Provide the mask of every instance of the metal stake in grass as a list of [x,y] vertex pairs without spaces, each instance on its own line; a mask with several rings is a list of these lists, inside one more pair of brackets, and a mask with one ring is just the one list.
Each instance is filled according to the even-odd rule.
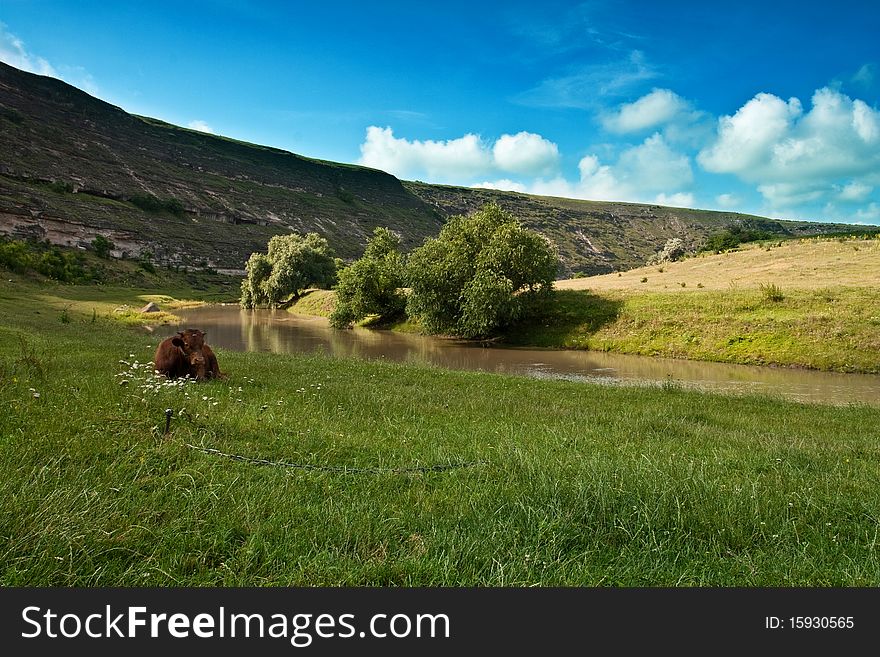
[[164,435],[168,435],[170,431],[170,426],[171,420],[173,413],[173,409],[167,408],[165,411],[165,420],[166,418],[165,426]]

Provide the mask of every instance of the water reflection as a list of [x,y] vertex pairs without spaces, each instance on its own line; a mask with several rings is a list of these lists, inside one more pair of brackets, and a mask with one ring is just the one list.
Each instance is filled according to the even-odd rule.
[[653,358],[596,352],[524,349],[486,348],[462,341],[363,329],[333,330],[323,318],[298,316],[282,311],[245,311],[231,305],[201,307],[177,312],[184,320],[180,327],[168,328],[167,334],[189,325],[207,330],[210,345],[237,351],[266,351],[278,353],[300,353],[323,352],[333,356],[426,363],[448,368],[510,373],[542,378],[564,378],[616,384],[658,384],[671,380],[682,386],[725,391],[771,393],[803,401],[828,402],[842,404],[857,402],[880,404],[880,376],[836,373]]

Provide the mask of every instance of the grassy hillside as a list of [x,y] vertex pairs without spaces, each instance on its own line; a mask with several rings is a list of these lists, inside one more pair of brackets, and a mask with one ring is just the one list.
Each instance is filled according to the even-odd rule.
[[745,245],[738,249],[720,254],[703,253],[680,261],[640,267],[622,273],[556,281],[555,289],[604,291],[617,290],[633,293],[652,291],[686,292],[697,289],[722,290],[758,288],[763,284],[775,284],[784,290],[799,289],[820,289],[837,286],[880,289],[880,239],[834,238],[815,238]]
[[[90,311],[98,297],[118,303],[151,291],[51,286],[4,277],[0,289],[0,480],[0,584],[7,586],[305,585],[682,586],[872,586],[879,582],[877,440],[864,429],[880,424],[880,410],[866,406],[834,407],[789,403],[764,397],[727,397],[666,388],[620,388],[318,356],[217,352],[228,380],[172,386],[149,375],[148,362],[159,339]],[[199,448],[300,466],[269,466],[228,458]],[[165,408],[175,409],[170,433],[164,434]],[[67,321],[60,321],[60,307],[76,300]],[[180,289],[181,298],[200,294]]]
[[750,245],[733,252],[695,257],[680,262],[640,268],[624,273],[560,281],[548,317],[510,332],[511,343],[596,350],[712,361],[793,366],[842,371],[880,372],[880,239],[800,239],[777,246]]
[[558,247],[561,261],[560,272],[565,276],[573,273],[594,274],[627,270],[642,265],[672,237],[680,237],[689,249],[694,250],[710,235],[728,226],[758,225],[785,238],[828,231],[850,230],[852,226],[773,220],[739,213],[710,211],[642,204],[532,196],[519,193],[405,182],[404,186],[444,215],[471,213],[489,201],[495,201],[511,212],[527,226],[551,238]]
[[203,260],[217,267],[241,267],[249,252],[263,248],[272,234],[313,230],[325,235],[344,258],[356,256],[375,225],[389,226],[403,235],[405,244],[411,247],[439,229],[439,217],[390,175],[370,169],[310,159],[277,149],[254,145],[174,126],[157,120],[131,115],[56,79],[36,76],[0,63],[0,142],[4,152],[0,180],[0,223],[8,230],[75,244],[100,231],[132,255],[148,248],[161,260],[193,265]]
[[[252,251],[263,250],[271,236],[292,231],[316,231],[325,236],[343,259],[358,257],[374,227],[385,225],[399,234],[407,251],[438,232],[447,216],[470,211],[494,199],[530,226],[552,238],[560,247],[562,274],[607,272],[635,267],[660,248],[669,237],[680,236],[693,246],[724,226],[763,219],[745,215],[634,204],[581,201],[406,182],[373,169],[306,158],[293,153],[190,130],[145,117],[134,116],[58,80],[31,74],[0,63],[0,233],[85,248],[98,233],[115,242],[117,255],[148,252],[160,263],[239,270]],[[772,222],[775,231],[787,234],[845,229],[831,224]]]

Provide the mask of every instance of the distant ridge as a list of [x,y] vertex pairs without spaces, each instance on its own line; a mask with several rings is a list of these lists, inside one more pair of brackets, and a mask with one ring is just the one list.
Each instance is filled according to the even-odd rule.
[[271,236],[296,231],[315,231],[325,236],[343,259],[358,257],[374,227],[385,225],[400,235],[407,250],[436,234],[448,216],[470,211],[493,199],[557,243],[561,257],[560,274],[609,272],[640,265],[673,235],[695,244],[711,233],[731,224],[760,221],[783,233],[808,234],[852,227],[839,224],[775,221],[734,213],[669,208],[655,205],[585,201],[401,181],[387,173],[370,168],[311,159],[282,150],[195,131],[126,112],[57,79],[36,75],[0,64],[0,235],[33,238],[85,248],[98,233],[114,241],[117,255],[135,256],[147,252],[161,264],[240,270],[251,251],[263,249]]

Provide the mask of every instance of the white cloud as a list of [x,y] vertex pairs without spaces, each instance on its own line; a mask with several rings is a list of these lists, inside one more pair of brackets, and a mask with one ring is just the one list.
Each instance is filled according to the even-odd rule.
[[777,183],[796,183],[806,181],[827,181],[876,171],[880,165],[880,113],[863,102],[826,87],[813,93],[811,110],[804,115],[799,101],[793,98],[786,102],[771,94],[758,94],[733,115],[719,118],[717,140],[700,152],[697,159],[706,170],[717,173],[732,173],[744,180],[770,186]]
[[671,204],[685,206],[693,204],[693,195],[685,191],[693,182],[693,174],[688,156],[673,150],[659,133],[655,133],[640,144],[624,150],[613,164],[605,164],[593,153],[582,158],[579,163],[579,181],[572,182],[558,176],[549,180],[538,179],[526,186],[526,191],[533,194],[595,200],[605,200]]
[[854,202],[858,202],[866,200],[869,195],[873,190],[872,186],[857,181],[853,181],[842,188],[838,194],[837,198],[840,200]]
[[473,185],[472,187],[476,188],[520,192],[527,192],[527,188],[524,184],[507,179],[502,179],[494,181],[486,181]]
[[0,21],[0,61],[19,69],[32,73],[56,78],[78,87],[93,95],[97,95],[99,91],[91,75],[83,67],[63,65],[55,67],[44,58],[29,52],[20,38],[10,32],[5,24]]
[[853,104],[853,126],[856,132],[863,141],[869,144],[876,143],[880,134],[880,113],[870,108],[867,104],[860,100],[856,100]]
[[627,133],[638,132],[671,122],[683,113],[690,111],[690,106],[685,100],[669,89],[654,89],[652,92],[631,103],[621,104],[616,111],[601,117],[601,121],[606,130],[617,133]]
[[655,133],[640,145],[626,150],[621,155],[615,169],[624,181],[641,190],[648,191],[668,192],[690,185],[694,179],[688,156],[671,149],[661,134]]
[[877,65],[874,63],[866,63],[860,67],[858,71],[851,77],[851,82],[858,84],[865,87],[870,87],[873,83],[877,76]]
[[715,200],[718,205],[723,208],[731,208],[736,207],[741,204],[741,200],[734,194],[727,193],[723,193],[715,197]]
[[718,136],[716,142],[699,153],[698,162],[709,171],[717,173],[737,173],[747,176],[757,166],[768,159],[774,145],[780,142],[786,135],[790,128],[793,119],[801,113],[800,101],[793,97],[788,103],[771,94],[761,93],[749,101],[732,116],[720,117],[718,125]]
[[825,193],[824,186],[820,184],[807,182],[783,182],[759,185],[758,190],[770,204],[771,208],[786,208],[813,203],[822,199]]
[[663,193],[657,195],[654,199],[654,203],[666,206],[692,208],[695,204],[695,200],[693,194],[689,193],[683,193],[679,192],[671,195],[667,195]]
[[32,73],[59,78],[59,74],[51,64],[43,58],[33,55],[26,50],[24,42],[15,35],[9,32],[6,25],[0,22],[0,61],[15,67]]
[[759,93],[733,115],[719,118],[715,140],[698,153],[698,162],[708,171],[715,173],[732,173],[742,180],[755,184],[767,203],[766,212],[812,208],[812,213],[832,198],[848,202],[868,201],[874,186],[867,181],[880,172],[880,112],[863,102],[826,86],[814,92],[809,111],[805,113],[798,99],[793,98],[786,102],[773,94]]
[[880,203],[872,202],[865,208],[858,210],[855,216],[858,221],[867,223],[876,224],[880,221]]
[[[361,145],[361,156],[359,163],[386,171],[404,178],[424,176],[432,181],[462,184],[473,178],[504,172],[530,176],[545,176],[554,174],[559,168],[559,153],[557,145],[537,134],[522,131],[514,135],[504,134],[492,144],[473,134],[467,134],[462,137],[443,141],[421,140],[410,140],[395,137],[390,127],[369,126],[365,140]],[[520,184],[503,178],[499,183]]]
[[421,140],[410,140],[394,137],[392,129],[370,126],[367,130],[366,139],[360,148],[361,157],[358,163],[383,170],[403,178],[424,175],[434,181],[456,181],[484,173],[490,169],[492,164],[491,151],[476,134],[468,134],[460,138],[445,141]]
[[527,175],[547,175],[558,169],[559,161],[559,154],[557,145],[534,133],[520,132],[515,135],[504,134],[495,143],[492,150],[495,164],[501,170]]
[[203,120],[193,120],[188,123],[187,127],[198,131],[210,134],[215,134],[214,130]]

